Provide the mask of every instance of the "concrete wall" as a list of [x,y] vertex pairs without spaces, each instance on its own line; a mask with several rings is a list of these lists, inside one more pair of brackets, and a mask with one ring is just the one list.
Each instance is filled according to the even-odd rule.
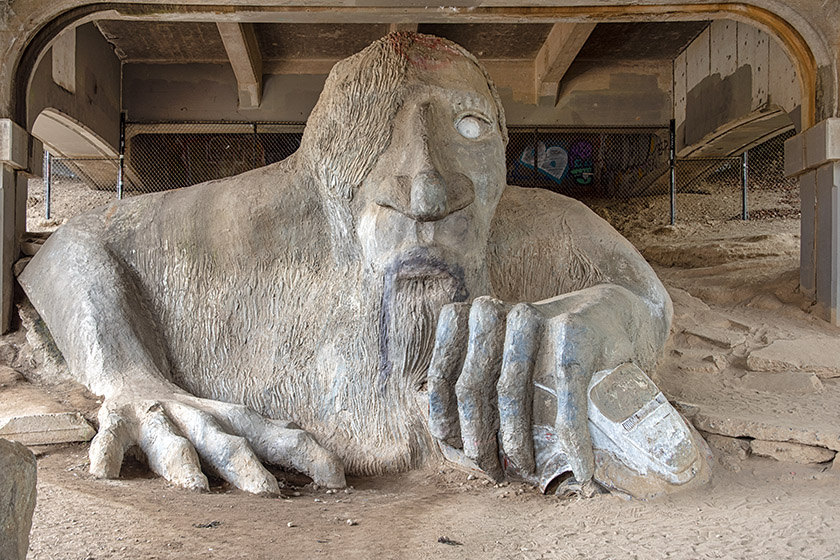
[[236,78],[229,64],[125,64],[124,69],[124,108],[130,121],[230,120],[253,121],[305,121],[317,101],[326,79],[326,75],[265,75],[261,106],[251,109],[239,109]]
[[[124,108],[130,121],[234,120],[251,121],[305,121],[316,101],[326,79],[326,75],[265,75],[262,102],[259,108],[239,109],[235,76],[229,64],[125,64],[124,69]],[[519,75],[507,75],[497,81],[510,126],[539,125],[664,125],[671,117],[671,64],[642,62],[607,65],[577,61],[569,70],[561,85],[556,106],[553,98],[543,98],[537,106],[514,98],[513,88],[505,86],[505,79],[520,79]],[[524,75],[521,79],[534,79],[531,75]]]
[[[42,110],[52,108],[82,124],[116,151],[119,139],[120,91],[120,61],[114,53],[112,47],[92,24],[85,24],[75,29],[75,93],[58,85],[53,79],[53,58],[51,50],[43,56],[35,71],[28,90],[27,127],[29,131]],[[63,82],[67,79],[64,72],[56,72]],[[48,144],[50,138],[41,138]]]
[[500,90],[509,125],[566,125],[589,126],[618,125],[626,126],[635,125],[655,126],[668,124],[671,117],[672,93],[671,62],[625,62],[606,65],[602,62],[576,61],[571,66],[561,82],[556,107],[553,98],[543,98],[537,106],[513,99],[509,89],[502,86]]
[[[799,128],[801,107],[799,84],[795,69],[777,41],[765,33],[747,24],[726,20],[713,21],[674,61],[674,116],[677,127],[677,149],[681,154],[702,146],[701,155],[727,155],[776,130],[791,126],[791,122]],[[746,124],[751,132],[732,135],[727,134]]]

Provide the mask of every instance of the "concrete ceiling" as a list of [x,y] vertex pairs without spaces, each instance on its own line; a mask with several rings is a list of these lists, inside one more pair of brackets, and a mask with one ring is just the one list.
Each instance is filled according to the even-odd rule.
[[151,62],[155,63],[176,62],[226,62],[228,58],[215,23],[205,22],[174,22],[103,20],[96,23],[106,39],[114,45],[118,55],[126,62]]
[[99,20],[96,25],[125,63],[230,63],[236,75],[241,106],[256,107],[260,104],[263,74],[326,74],[335,62],[358,51],[376,39],[394,30],[415,30],[448,38],[463,46],[484,62],[497,84],[512,88],[515,98],[534,104],[540,97],[555,95],[564,75],[576,60],[591,64],[646,60],[671,62],[707,26],[708,22],[615,23],[539,23],[517,24],[485,23],[421,24],[379,24],[361,23],[347,24],[169,22],[133,20]]
[[257,23],[254,27],[261,54],[265,60],[308,59],[341,59],[361,50],[375,40],[389,32],[389,26],[377,24],[281,24]]
[[[176,22],[103,20],[96,23],[102,33],[115,47],[126,62],[226,62],[228,57],[215,24],[207,22]],[[253,25],[261,56],[265,60],[313,59],[340,59],[358,51],[391,30],[388,24],[308,24],[258,23]],[[584,60],[672,60],[707,26],[709,22],[664,22],[660,23],[600,23],[591,33],[576,58]],[[552,30],[552,24],[418,24],[418,31],[449,38],[482,59],[534,60]]]
[[624,23],[602,23],[597,25],[576,58],[582,60],[674,60],[710,23],[701,20],[700,22]]
[[417,27],[420,32],[444,37],[458,43],[479,58],[494,59],[534,59],[545,41],[552,28],[552,24],[422,24]]

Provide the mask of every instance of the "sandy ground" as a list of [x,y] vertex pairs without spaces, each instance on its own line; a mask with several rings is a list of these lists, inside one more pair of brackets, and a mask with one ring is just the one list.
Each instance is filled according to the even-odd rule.
[[[837,476],[818,467],[784,464],[769,459],[749,458],[738,474],[719,468],[707,488],[653,502],[634,502],[603,494],[587,500],[559,499],[516,484],[499,488],[445,467],[441,472],[415,472],[387,478],[351,480],[351,493],[328,494],[305,487],[288,487],[285,499],[259,498],[219,487],[205,495],[170,488],[160,480],[138,476],[107,482],[93,480],[86,472],[86,450],[81,444],[51,450],[40,457],[38,500],[29,559],[260,559],[325,557],[346,558],[546,558],[569,559],[821,558],[840,557],[840,493]],[[441,536],[460,544],[440,543]]]
[[109,203],[117,199],[116,191],[112,190],[94,190],[81,181],[56,175],[51,183],[50,210],[50,219],[46,219],[44,182],[40,179],[31,179],[28,184],[27,213],[27,231],[33,232],[52,231],[72,217],[87,210]]
[[[347,492],[328,493],[291,474],[276,472],[284,485],[282,498],[260,498],[238,492],[217,481],[210,493],[198,494],[176,489],[149,475],[140,462],[128,462],[119,481],[94,480],[87,472],[86,444],[40,447],[38,499],[28,559],[259,559],[325,557],[354,558],[556,558],[560,559],[755,558],[840,558],[840,471],[829,462],[806,464],[778,461],[749,454],[750,436],[716,447],[713,481],[704,488],[649,502],[630,501],[604,494],[588,499],[561,499],[518,484],[496,485],[441,464],[435,469],[384,478],[353,479]],[[667,198],[599,207],[649,258],[672,293],[676,312],[672,338],[654,378],[671,400],[699,407],[698,416],[737,413],[757,418],[781,419],[807,430],[840,430],[840,387],[835,379],[788,371],[771,377],[747,369],[749,353],[778,340],[818,337],[837,347],[840,331],[813,317],[807,300],[797,292],[798,227],[789,193],[775,193],[765,204],[766,216],[788,216],[747,222],[707,220],[662,227]],[[96,402],[59,393],[54,395],[93,415]],[[724,343],[696,336],[699,327],[713,328]]]

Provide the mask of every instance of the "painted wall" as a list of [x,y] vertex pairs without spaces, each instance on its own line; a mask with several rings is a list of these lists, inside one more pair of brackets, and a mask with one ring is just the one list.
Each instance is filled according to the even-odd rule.
[[[677,128],[677,150],[683,152],[704,143],[713,142],[724,152],[737,150],[740,146],[780,128],[789,127],[792,121],[799,129],[801,105],[798,81],[794,67],[777,41],[767,34],[749,25],[727,20],[714,21],[674,60],[674,116]],[[750,125],[751,133],[729,138],[725,131],[743,124]]]
[[[120,61],[114,53],[112,47],[91,23],[76,27],[75,56],[75,94],[56,84],[53,78],[53,59],[51,50],[44,55],[35,72],[28,91],[27,126],[29,130],[43,109],[52,108],[83,124],[116,152],[119,140],[120,93]],[[43,138],[45,142],[49,143],[49,138]]]

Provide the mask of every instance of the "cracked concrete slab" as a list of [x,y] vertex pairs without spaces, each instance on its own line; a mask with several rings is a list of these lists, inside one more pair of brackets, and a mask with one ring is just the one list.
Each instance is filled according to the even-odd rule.
[[822,337],[805,337],[792,340],[777,340],[763,348],[750,352],[747,358],[747,367],[753,371],[764,371],[777,372],[789,370],[812,372],[822,378],[840,377],[840,346],[836,338]]
[[95,431],[80,413],[61,403],[39,387],[26,382],[13,368],[0,366],[0,437],[27,445],[40,445],[58,443],[88,441],[95,435]]

